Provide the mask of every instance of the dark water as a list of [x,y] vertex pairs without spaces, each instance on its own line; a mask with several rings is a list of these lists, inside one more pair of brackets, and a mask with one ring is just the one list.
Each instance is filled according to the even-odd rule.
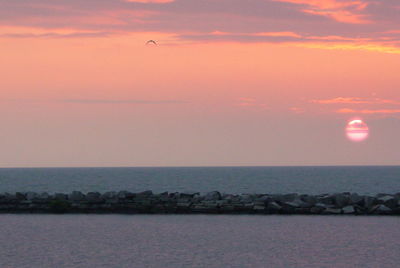
[[0,267],[14,268],[19,267],[83,267],[135,267],[168,268],[205,267],[210,268],[233,267],[241,268],[286,267],[310,268],[315,267],[380,267],[399,267],[400,259],[400,220],[396,217],[318,216],[176,216],[139,215],[135,216],[109,215],[0,215],[1,226],[0,231],[1,242],[0,247]]
[[0,169],[0,192],[31,191],[68,192],[74,190],[87,191],[116,191],[123,190],[138,191],[151,190],[155,192],[172,191],[195,191],[206,192],[216,190],[229,193],[286,193],[293,192],[313,194],[341,192],[357,192],[361,194],[392,193],[400,192],[400,166],[384,167],[364,166],[362,167],[186,167],[154,168],[68,168]]

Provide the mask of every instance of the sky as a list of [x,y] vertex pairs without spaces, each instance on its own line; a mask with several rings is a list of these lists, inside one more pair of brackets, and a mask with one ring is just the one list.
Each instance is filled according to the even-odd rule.
[[[0,167],[139,166],[222,166],[327,165],[400,165],[400,2],[396,0],[81,0],[0,0]],[[360,119],[368,126],[369,135],[366,140],[354,142],[345,133],[347,122]],[[152,39],[158,44],[145,44]]]

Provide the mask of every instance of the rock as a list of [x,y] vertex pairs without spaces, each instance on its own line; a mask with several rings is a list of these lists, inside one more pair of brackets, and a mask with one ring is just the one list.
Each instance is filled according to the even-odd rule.
[[280,211],[282,209],[282,205],[281,207],[277,202],[273,201],[274,202],[269,202],[267,206],[267,208],[269,211],[276,212]]
[[151,190],[148,190],[141,192],[136,195],[143,196],[147,196],[148,197],[153,195],[153,192]]
[[311,207],[310,209],[310,213],[315,214],[322,214],[320,213],[326,209],[322,207],[321,207]]
[[353,194],[350,194],[349,199],[349,203],[353,205],[361,205],[364,199],[364,197],[359,195],[355,193],[351,193]]
[[317,202],[317,198],[315,196],[309,195],[303,195],[299,198],[303,201],[311,206],[315,205]]
[[335,195],[334,196],[334,202],[337,207],[341,208],[345,206],[349,203],[349,196],[345,194],[337,194]]
[[329,195],[326,195],[322,196],[317,199],[317,203],[322,203],[328,205],[333,205],[335,201],[333,196]]
[[26,199],[28,200],[32,200],[38,197],[38,194],[34,192],[27,192],[26,195]]
[[373,207],[377,202],[376,198],[368,196],[365,196],[364,199],[364,207],[369,210],[369,209]]
[[354,214],[356,212],[354,206],[350,205],[348,206],[346,206],[342,208],[343,214]]
[[117,193],[114,191],[111,191],[103,193],[101,197],[103,197],[101,198],[107,200],[110,199],[117,199]]
[[342,213],[342,209],[334,208],[329,208],[325,209],[322,213],[323,214],[336,214],[334,215],[340,214]]
[[272,200],[270,196],[268,195],[263,195],[261,196],[256,198],[255,201],[261,204],[262,203],[266,204],[268,202]]
[[278,195],[274,195],[273,198],[274,200],[282,202],[290,202],[294,200],[299,198],[299,195],[296,193],[289,193],[291,194]]
[[190,199],[194,197],[195,195],[199,195],[199,192],[189,191],[185,192],[183,192],[179,194],[179,198],[185,198]]
[[68,196],[66,194],[60,193],[55,193],[53,197],[55,200],[66,200]]
[[306,203],[301,200],[301,199],[298,198],[290,202],[285,202],[282,204],[290,206],[294,208],[307,208],[311,207],[311,205]]
[[266,207],[263,205],[255,205],[253,208],[253,210],[257,212],[261,212],[265,211]]
[[22,193],[18,192],[16,192],[15,195],[18,200],[25,200],[26,199],[26,195]]
[[384,204],[385,206],[390,208],[393,209],[397,207],[398,207],[398,200],[394,196],[388,195],[387,195],[377,198],[377,202],[380,203]]
[[98,203],[103,201],[101,197],[101,194],[98,192],[90,192],[86,194],[86,200],[91,203]]
[[244,194],[240,196],[240,201],[244,203],[248,203],[253,202],[254,198],[254,196],[248,194]]
[[210,192],[205,195],[204,200],[210,201],[211,200],[219,200],[221,199],[221,195],[220,192],[216,191],[212,191],[214,192]]
[[85,195],[79,191],[74,191],[68,195],[68,199],[72,201],[83,201],[85,199]]
[[386,206],[382,204],[374,206],[371,210],[371,212],[379,214],[390,214],[392,213],[392,209],[391,209]]

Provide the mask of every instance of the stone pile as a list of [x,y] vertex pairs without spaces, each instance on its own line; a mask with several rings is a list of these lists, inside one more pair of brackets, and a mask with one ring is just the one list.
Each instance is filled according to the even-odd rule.
[[97,192],[82,193],[77,191],[68,194],[60,193],[53,194],[29,192],[18,192],[14,194],[6,193],[0,194],[0,213],[133,213],[157,213],[162,214],[167,213],[171,214],[190,213],[219,214],[314,214],[323,215],[327,214],[362,215],[400,215],[400,194],[379,194],[374,196],[360,195],[353,193],[324,194],[318,195],[282,194],[223,194],[217,191],[201,194],[195,192],[173,193],[168,192],[155,194],[151,191],[136,193],[126,191],[101,193]]

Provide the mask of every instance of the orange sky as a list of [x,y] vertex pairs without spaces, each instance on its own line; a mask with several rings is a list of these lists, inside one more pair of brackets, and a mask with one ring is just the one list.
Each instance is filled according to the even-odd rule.
[[[398,164],[400,117],[400,100],[398,71],[400,67],[400,47],[396,38],[399,34],[394,27],[400,21],[379,21],[382,14],[389,18],[391,13],[369,1],[325,1],[297,0],[267,1],[281,16],[260,17],[255,5],[240,9],[239,2],[226,12],[218,11],[222,18],[237,18],[228,22],[216,19],[215,12],[225,7],[225,0],[196,14],[197,3],[190,1],[102,1],[77,11],[78,0],[53,5],[48,1],[22,1],[18,6],[0,0],[8,15],[0,23],[0,89],[0,110],[3,124],[1,166],[92,166],[235,165],[297,165]],[[368,140],[355,144],[346,139],[344,130],[347,121],[354,117],[363,117],[371,132]],[[296,30],[286,26],[291,20],[299,24]],[[285,7],[299,17],[284,16]],[[276,28],[262,27],[267,21],[273,22]],[[150,39],[156,40],[158,45],[144,45]],[[321,24],[327,29],[314,27]],[[229,28],[237,23],[239,28]]]

